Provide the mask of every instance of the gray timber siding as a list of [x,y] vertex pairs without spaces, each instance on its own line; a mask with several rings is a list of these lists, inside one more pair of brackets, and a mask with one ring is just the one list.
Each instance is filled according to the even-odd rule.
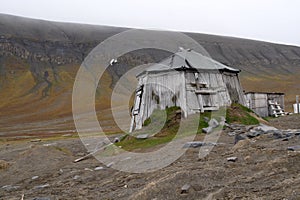
[[247,102],[247,106],[251,109],[258,115],[262,117],[266,117],[271,115],[268,102],[270,100],[275,101],[280,104],[283,109],[284,107],[284,94],[282,93],[260,93],[262,92],[257,93],[253,92],[250,92],[245,94]]

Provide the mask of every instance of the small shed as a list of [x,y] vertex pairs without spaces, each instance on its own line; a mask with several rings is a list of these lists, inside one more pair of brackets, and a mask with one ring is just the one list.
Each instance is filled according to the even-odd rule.
[[284,101],[284,93],[280,93],[260,92],[246,92],[245,95],[247,103],[247,107],[248,107],[253,110],[256,114],[262,117],[273,116],[280,115],[284,113],[284,106],[285,108]]
[[158,109],[164,110],[168,107],[177,106],[181,107],[184,118],[192,114],[206,111],[217,110],[222,106],[229,106],[233,102],[239,103],[246,106],[245,97],[238,76],[240,70],[229,67],[201,54],[189,49],[182,49],[174,54],[157,64],[151,66],[141,73],[137,75],[138,85],[136,92],[134,106],[132,112],[132,118],[130,130],[141,129],[144,121],[152,114],[153,110]]

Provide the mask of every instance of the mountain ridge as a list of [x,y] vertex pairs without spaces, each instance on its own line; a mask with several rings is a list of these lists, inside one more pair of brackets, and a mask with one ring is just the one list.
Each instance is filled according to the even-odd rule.
[[[71,114],[71,100],[72,88],[77,71],[82,61],[94,47],[109,37],[129,29],[116,27],[55,22],[18,17],[4,14],[0,14],[0,94],[2,98],[0,105],[1,110],[0,117],[3,123],[11,124],[33,120],[65,117],[69,118]],[[245,91],[272,92],[286,92],[287,109],[291,111],[291,105],[294,101],[294,96],[300,93],[298,77],[300,73],[300,47],[253,40],[196,33],[185,33],[205,48],[212,58],[224,64],[242,70],[240,78]],[[147,49],[142,51],[128,54],[117,60],[123,61],[107,71],[104,78],[100,83],[101,89],[98,106],[104,108],[109,108],[109,95],[115,82],[127,71],[137,65],[143,64],[147,61],[157,62],[170,54],[168,53],[151,49]],[[22,120],[16,120],[15,115],[24,116]],[[48,110],[41,113],[40,110]]]

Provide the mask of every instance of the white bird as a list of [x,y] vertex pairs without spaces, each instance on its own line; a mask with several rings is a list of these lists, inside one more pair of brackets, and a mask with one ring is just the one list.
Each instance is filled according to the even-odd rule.
[[110,61],[110,65],[116,64],[118,62],[117,59],[113,59]]

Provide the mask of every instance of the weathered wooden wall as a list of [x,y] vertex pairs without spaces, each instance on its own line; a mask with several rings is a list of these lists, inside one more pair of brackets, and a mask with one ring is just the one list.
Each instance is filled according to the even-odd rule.
[[222,106],[228,106],[233,102],[237,102],[245,105],[245,97],[236,73],[222,73],[217,70],[198,71],[198,72],[186,70],[179,71],[173,70],[175,71],[157,72],[145,73],[139,77],[139,84],[138,88],[143,85],[143,91],[140,104],[137,96],[134,111],[139,107],[134,119],[135,125],[135,129],[139,129],[142,128],[143,123],[152,113],[156,109],[160,109],[162,110],[168,107],[177,106],[181,107],[182,110],[185,117],[191,114],[198,113],[201,111],[218,109]]
[[168,107],[177,106],[181,107],[184,111],[186,104],[185,91],[183,91],[184,85],[184,79],[183,72],[172,71],[167,73],[165,72],[148,74],[140,78],[139,84],[144,85],[144,89],[140,111],[139,115],[137,115],[135,121],[136,125],[136,129],[140,129],[143,123],[152,113],[154,109],[160,109],[162,110]]
[[251,109],[258,115],[262,117],[266,117],[271,115],[268,102],[270,100],[275,101],[280,104],[283,109],[284,107],[284,94],[278,93],[261,93],[249,92],[251,93],[246,93],[245,96],[247,100],[247,106]]

